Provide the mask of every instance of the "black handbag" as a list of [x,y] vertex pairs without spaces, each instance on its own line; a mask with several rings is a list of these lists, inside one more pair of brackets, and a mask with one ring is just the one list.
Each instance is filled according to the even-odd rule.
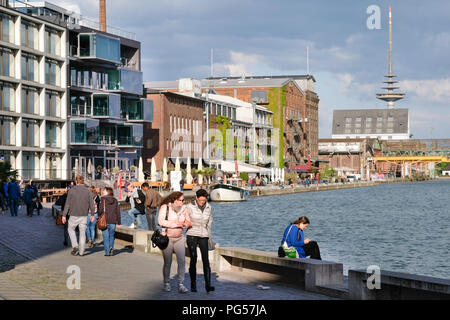
[[[155,230],[151,238],[152,243],[152,247],[155,248],[157,247],[162,250],[166,249],[168,245],[169,241],[169,239],[167,235],[162,235],[159,229],[158,229],[156,230]],[[166,220],[168,220],[169,208],[167,208],[166,216]],[[167,233],[167,228],[166,231]]]

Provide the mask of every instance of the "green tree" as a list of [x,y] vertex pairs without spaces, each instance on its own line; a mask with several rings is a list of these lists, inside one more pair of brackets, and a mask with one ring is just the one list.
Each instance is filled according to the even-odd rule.
[[221,129],[222,134],[223,154],[223,159],[226,160],[226,142],[227,138],[226,135],[227,129],[230,129],[231,127],[229,118],[224,116],[217,116],[215,119],[215,124],[216,122],[219,126],[220,131]]
[[18,174],[17,170],[12,170],[12,167],[10,163],[9,162],[1,161],[0,162],[0,181],[6,181],[10,178],[16,179]]
[[249,180],[249,176],[247,172],[240,172],[240,178],[243,180],[247,181]]

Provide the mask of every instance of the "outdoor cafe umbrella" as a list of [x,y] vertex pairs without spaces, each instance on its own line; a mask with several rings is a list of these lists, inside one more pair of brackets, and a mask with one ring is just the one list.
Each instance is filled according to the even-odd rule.
[[191,174],[191,161],[189,157],[187,160],[187,165],[186,182],[188,184],[192,184],[193,178]]
[[273,171],[275,171],[273,167],[271,169],[271,182],[274,182],[275,180],[275,172]]
[[151,167],[151,180],[152,182],[156,182],[156,164],[154,158],[152,158]]
[[178,157],[176,159],[175,167],[175,171],[180,171],[180,161]]
[[164,158],[163,167],[163,182],[168,182],[169,178],[168,179],[167,166],[167,162],[166,158]]
[[[202,174],[198,174],[198,184],[201,185],[203,184],[203,176]],[[198,171],[202,171],[203,170],[202,165],[202,158],[199,159],[198,167]]]
[[75,169],[75,174],[78,175],[79,171],[79,162],[77,157],[75,160],[75,166],[74,171]]
[[141,182],[145,182],[145,178],[143,170],[143,161],[141,156],[139,159],[138,176],[138,181]]

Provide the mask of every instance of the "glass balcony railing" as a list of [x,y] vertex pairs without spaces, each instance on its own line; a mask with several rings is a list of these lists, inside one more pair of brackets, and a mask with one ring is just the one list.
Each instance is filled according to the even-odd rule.
[[107,117],[119,119],[121,118],[121,102],[120,95],[116,94],[93,94],[93,117]]
[[153,122],[153,100],[142,99],[138,100],[122,99],[121,106],[121,114],[123,119],[124,117],[128,121],[144,121]]
[[90,33],[88,34],[80,34],[79,38],[80,58],[86,58],[99,59],[117,63],[120,63],[120,40],[103,35],[94,33]]
[[108,70],[108,90],[114,90],[121,91],[138,95],[143,95],[143,73],[138,71],[131,70],[125,69],[119,69],[115,70]]

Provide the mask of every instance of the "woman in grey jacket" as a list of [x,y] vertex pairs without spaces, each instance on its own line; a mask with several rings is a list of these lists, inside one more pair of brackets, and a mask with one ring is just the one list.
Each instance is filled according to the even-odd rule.
[[201,247],[200,248],[202,258],[206,292],[214,291],[215,287],[211,286],[211,270],[208,255],[208,242],[211,232],[211,226],[213,218],[212,215],[212,210],[207,200],[208,194],[205,189],[201,189],[196,192],[196,199],[189,204],[191,211],[190,218],[192,225],[188,230],[186,234],[187,238],[187,244],[190,254],[190,265],[189,270],[191,281],[191,292],[197,292],[196,285],[196,274],[197,252],[197,246]]

